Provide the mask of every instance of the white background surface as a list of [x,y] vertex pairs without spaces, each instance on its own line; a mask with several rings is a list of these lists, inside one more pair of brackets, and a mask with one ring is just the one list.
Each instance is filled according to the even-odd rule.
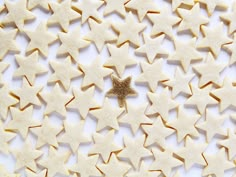
[[[146,94],[149,90],[147,85],[140,85],[134,84],[134,81],[141,72],[140,65],[135,65],[137,66],[127,68],[122,77],[133,76],[132,86],[138,93],[138,97],[134,98],[128,98],[127,101],[133,105],[142,104],[146,104],[148,101]],[[60,61],[66,57],[57,57],[56,53],[60,44],[59,39],[57,42],[50,46],[49,54],[47,58],[40,57],[39,62],[50,69],[47,74],[37,77],[35,84],[37,86],[44,85],[43,92],[51,90],[54,84],[51,85],[47,84],[47,80],[52,71],[48,63],[51,60],[56,60]],[[12,77],[13,73],[17,66],[14,56],[12,53],[6,56],[3,61],[11,64],[10,66],[4,73],[4,79],[10,86],[12,90],[21,87],[22,78],[16,79]],[[89,47],[80,51],[79,58],[79,64],[89,64],[95,59],[98,54],[98,52],[94,44],[92,42]],[[36,15],[37,19],[27,23],[25,23],[25,29],[34,30],[41,21],[46,21],[51,14],[40,9],[37,8],[31,11]],[[118,144],[123,146],[123,136],[138,137],[144,133],[141,129],[137,134],[133,135],[129,126],[120,124],[120,130],[115,135],[115,142]],[[179,168],[179,170],[183,177],[197,177],[201,176],[202,170],[202,166],[195,166],[186,172],[183,165]],[[0,153],[0,164],[5,165],[8,170],[14,172],[15,160],[12,155],[4,155]],[[84,130],[87,135],[91,136],[96,130],[96,120],[89,115],[87,116]],[[111,88],[111,81],[108,76],[105,80],[105,86],[103,92],[96,90],[95,93],[95,98],[102,106],[104,98],[104,94]],[[26,47],[29,42],[29,38],[23,33],[18,33],[16,39],[17,43],[20,47],[22,55],[25,55],[25,51]],[[221,82],[225,76],[230,77],[234,82],[236,79],[236,67],[235,65],[226,68],[221,74]],[[176,133],[167,138],[167,144],[175,151],[184,146],[183,140],[179,145],[176,140]],[[164,60],[163,71],[171,78],[173,78],[175,69],[178,65],[171,64]],[[230,115],[236,111],[233,109],[228,109],[222,113],[229,115],[224,124],[224,129],[230,128],[234,130],[236,121],[235,123],[230,119]],[[224,137],[214,137],[206,151],[206,153],[212,154],[218,151],[217,141],[222,139]],[[64,121],[74,122],[78,122],[80,119],[79,113],[67,109],[67,117]],[[206,26],[213,26],[221,21],[219,15],[226,12],[216,10],[210,18],[210,23]],[[42,108],[34,107],[34,119],[42,120],[45,103],[42,101]],[[223,50],[222,50],[216,61],[220,63],[229,63],[230,55]],[[11,143],[11,149],[20,148],[24,140],[18,135]],[[174,51],[173,43],[167,38],[165,38],[163,45],[170,53]],[[50,115],[50,121],[56,124],[63,124],[63,119],[57,115]],[[176,36],[182,40],[189,39],[193,36],[186,33],[177,34],[175,26],[173,31]],[[80,87],[83,76],[81,78],[75,79],[71,82],[71,86],[69,92],[71,95],[71,87]],[[144,57],[135,55],[134,50],[131,45],[130,50],[130,55],[133,55],[138,62],[148,60]],[[118,15],[114,14],[106,17],[105,19],[111,20],[112,22],[123,21]],[[105,46],[100,54],[104,63],[109,56],[108,50]],[[86,154],[92,145],[92,143],[80,146],[79,150]],[[150,33],[151,27],[152,26],[149,20],[145,17],[143,21],[148,26],[143,33]],[[89,29],[88,23],[87,22],[81,26],[81,36],[87,33]],[[167,5],[171,10],[171,2],[162,0],[155,0],[160,6]],[[54,26],[49,26],[48,30],[56,34],[61,29],[56,25]],[[186,101],[187,97],[180,95],[176,99],[180,105]],[[71,24],[70,30],[81,25],[79,19]],[[194,141],[205,142],[205,136],[203,132],[200,132],[200,137]],[[219,114],[218,104],[217,106],[207,107],[216,114]],[[76,157],[72,155],[67,164],[67,166],[76,162]],[[171,111],[169,120],[176,119],[176,110]],[[236,169],[225,172],[225,177],[231,177]],[[28,139],[35,143],[37,138],[30,133],[29,134]],[[59,151],[69,151],[68,147],[60,144]],[[194,85],[198,86],[198,78],[197,76],[191,81]],[[109,100],[116,106],[118,106],[117,101],[114,97]],[[44,156],[47,156],[48,146],[45,146],[41,149],[45,152]],[[192,108],[187,108],[188,112],[197,113],[196,109]],[[156,92],[159,93],[163,90],[163,86],[160,84]],[[201,5],[203,14],[207,16],[205,8]],[[104,6],[98,10],[102,17]],[[0,15],[0,21],[5,16],[6,11]],[[205,57],[208,52],[201,50],[202,55]],[[152,163],[153,159],[145,159],[148,163]],[[232,3],[231,0],[226,0],[230,7]],[[19,171],[22,175],[24,177],[24,169]],[[227,28],[224,24],[225,33],[227,33]],[[204,114],[200,120],[200,121],[204,121]],[[10,119],[10,113],[6,122],[7,123]],[[105,130],[100,132],[103,134],[108,131]],[[202,38],[202,34],[200,34],[198,40]],[[0,0],[0,4],[3,4],[3,0]],[[191,67],[188,73],[192,73]],[[143,42],[141,35],[139,39]],[[13,27],[8,27],[5,29],[10,29]],[[173,169],[173,174],[177,170]]]

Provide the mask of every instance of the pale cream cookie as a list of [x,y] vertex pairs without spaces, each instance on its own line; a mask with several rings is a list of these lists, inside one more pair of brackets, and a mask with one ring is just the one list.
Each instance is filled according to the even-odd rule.
[[222,15],[220,15],[220,18],[229,23],[229,34],[231,34],[236,31],[236,23],[234,19],[236,18],[236,2],[234,2],[232,6],[232,11],[230,12],[225,13]]
[[172,2],[172,10],[175,11],[178,7],[182,5],[193,6],[194,4],[194,0],[171,0]]
[[236,33],[234,33],[233,38],[233,42],[232,43],[223,45],[223,48],[227,50],[231,55],[230,62],[229,60],[229,65],[231,65],[235,64],[236,60],[236,49],[235,51],[236,45]]
[[226,10],[228,6],[227,7],[227,3],[223,0],[196,0],[196,1],[201,3],[204,4],[205,4],[207,10],[209,15],[212,15],[216,8],[220,8]]
[[105,4],[104,12],[104,16],[106,16],[113,13],[114,12],[115,12],[122,16],[123,17],[127,16],[126,15],[125,4],[130,0],[118,0],[120,1],[114,0],[104,0]]
[[28,0],[28,9],[31,10],[37,7],[39,7],[43,9],[48,11],[49,9],[49,7],[48,0]]

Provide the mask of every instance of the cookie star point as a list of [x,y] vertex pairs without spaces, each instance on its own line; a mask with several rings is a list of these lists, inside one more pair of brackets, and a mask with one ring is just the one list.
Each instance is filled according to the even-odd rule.
[[122,16],[123,17],[125,17],[126,14],[125,5],[129,0],[119,0],[121,1],[113,0],[104,0],[106,6],[105,7],[104,12],[104,16],[106,16],[114,12],[115,12]]

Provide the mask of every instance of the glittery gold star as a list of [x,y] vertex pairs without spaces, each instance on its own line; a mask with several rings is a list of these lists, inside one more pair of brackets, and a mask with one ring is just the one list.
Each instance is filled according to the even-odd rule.
[[122,80],[117,77],[113,75],[111,77],[113,86],[106,94],[106,96],[117,96],[119,105],[121,107],[125,106],[126,104],[125,98],[128,96],[136,96],[137,94],[137,92],[130,87],[131,79],[131,77],[128,77]]

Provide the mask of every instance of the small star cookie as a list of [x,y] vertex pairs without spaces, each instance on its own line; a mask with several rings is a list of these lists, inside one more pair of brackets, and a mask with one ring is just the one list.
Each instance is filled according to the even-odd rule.
[[220,0],[196,0],[199,2],[206,5],[206,8],[208,12],[208,15],[212,15],[216,8],[218,7],[222,9],[227,9],[228,6],[227,5],[225,2],[226,1]]
[[115,12],[122,16],[123,17],[125,17],[126,14],[125,5],[129,0],[118,0],[120,1],[114,0],[104,0],[105,4],[104,12],[104,16],[106,16],[113,13],[114,12]]

